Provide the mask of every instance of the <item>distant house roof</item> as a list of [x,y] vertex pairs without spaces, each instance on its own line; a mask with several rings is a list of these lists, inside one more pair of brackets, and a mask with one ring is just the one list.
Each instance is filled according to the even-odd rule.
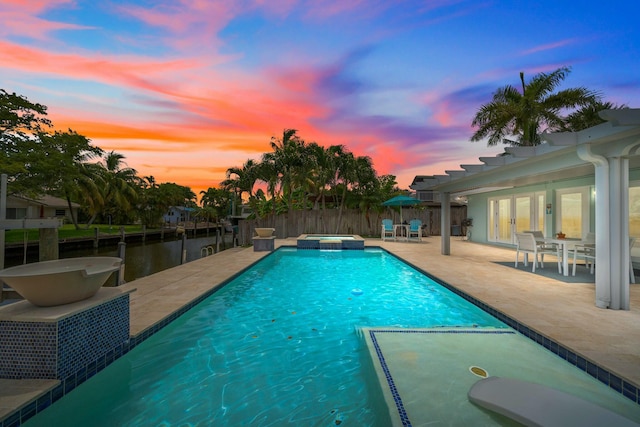
[[177,211],[187,212],[191,212],[196,211],[196,208],[181,206],[171,206],[170,209],[173,209]]
[[[68,208],[68,204],[67,200],[53,196],[49,195],[45,195],[35,199],[23,196],[17,195],[12,195],[7,197],[9,199],[13,198],[23,200],[33,204],[54,208]],[[80,204],[71,201],[72,208],[79,208]]]

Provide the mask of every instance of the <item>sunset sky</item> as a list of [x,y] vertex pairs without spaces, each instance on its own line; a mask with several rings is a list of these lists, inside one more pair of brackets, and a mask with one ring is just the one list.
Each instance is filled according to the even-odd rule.
[[599,92],[606,101],[640,108],[640,36],[637,0],[611,2],[462,0],[405,1],[324,0],[311,1],[279,0],[230,1],[191,0],[0,0],[0,87],[49,107],[49,117],[60,130],[72,129],[90,138],[94,146],[124,154],[127,165],[137,170],[140,176],[154,176],[157,182],[172,182],[190,187],[195,192],[218,185],[228,169],[270,150],[269,139],[293,127],[304,140],[324,145],[343,144],[355,154],[370,156],[379,174],[395,174],[401,188],[407,188],[415,175],[439,174],[502,152],[503,148],[470,141],[472,119],[479,106],[491,100],[494,90],[507,84],[518,86],[520,70],[529,76],[567,66],[573,70],[560,88],[583,86]]

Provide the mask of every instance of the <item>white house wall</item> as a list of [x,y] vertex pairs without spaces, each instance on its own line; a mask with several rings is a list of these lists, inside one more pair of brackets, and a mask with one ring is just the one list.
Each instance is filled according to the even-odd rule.
[[[547,215],[545,219],[549,236],[556,233],[555,227],[556,221],[556,191],[564,189],[589,186],[591,195],[594,189],[594,176],[568,180],[564,180],[560,182],[550,182],[514,188],[505,189],[483,193],[468,195],[467,218],[473,218],[474,227],[472,229],[471,240],[475,242],[497,244],[494,242],[490,242],[487,235],[489,222],[488,213],[488,202],[490,198],[501,197],[505,197],[529,193],[545,192],[546,203],[552,203],[552,213]],[[595,200],[591,196],[589,210],[589,230],[595,230]],[[630,181],[636,181],[640,180],[640,170],[636,169],[630,172]]]

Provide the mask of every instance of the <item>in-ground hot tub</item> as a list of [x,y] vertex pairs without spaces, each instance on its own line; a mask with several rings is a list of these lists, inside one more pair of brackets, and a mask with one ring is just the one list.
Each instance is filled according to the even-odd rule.
[[305,234],[298,237],[297,242],[297,249],[334,249],[338,250],[343,249],[364,249],[364,239],[358,235],[340,235],[318,234]]
[[83,300],[92,297],[102,286],[112,273],[119,270],[123,259],[115,257],[81,257],[32,263],[0,270],[0,279],[34,305],[46,307],[66,304]]

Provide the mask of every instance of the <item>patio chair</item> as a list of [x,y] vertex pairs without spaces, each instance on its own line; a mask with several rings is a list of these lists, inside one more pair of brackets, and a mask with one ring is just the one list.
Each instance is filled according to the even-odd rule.
[[636,237],[632,237],[631,239],[630,237],[629,250],[629,267],[630,279],[630,283],[635,284],[635,275],[633,265],[632,257],[631,253],[632,249],[633,248],[636,241]]
[[553,243],[549,243],[544,241],[545,238],[543,232],[538,230],[533,230],[529,231],[523,231],[523,233],[528,233],[533,234],[537,244],[538,244],[539,250],[544,249],[545,251],[549,251],[558,252],[560,248],[557,244]]
[[590,273],[593,274],[595,265],[596,258],[595,243],[587,243],[580,245],[576,245],[568,250],[573,253],[573,266],[572,275],[575,276],[576,274],[576,269],[577,259],[580,258],[584,259],[586,268],[587,266],[590,270]]
[[395,239],[395,233],[393,223],[394,222],[390,219],[383,219],[382,222],[382,226],[381,237],[384,242],[387,238]]
[[533,264],[532,271],[534,273],[539,262],[542,269],[544,267],[544,254],[552,254],[558,256],[558,272],[561,273],[561,258],[557,247],[553,248],[538,244],[533,234],[529,233],[516,233],[517,246],[516,251],[515,267],[518,268],[519,255],[522,251],[524,255],[524,263],[526,266],[529,253],[533,254]]
[[417,219],[412,219],[409,224],[408,239],[411,239],[412,237],[417,238],[418,242],[422,240],[422,224],[421,220]]

